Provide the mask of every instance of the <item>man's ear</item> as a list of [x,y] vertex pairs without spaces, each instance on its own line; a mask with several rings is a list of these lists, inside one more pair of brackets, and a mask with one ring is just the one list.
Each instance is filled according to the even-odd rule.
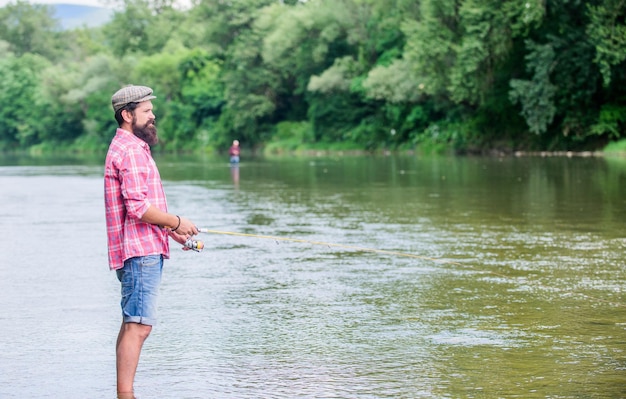
[[124,109],[126,110],[122,110],[121,115],[125,122],[130,123],[131,123],[133,118],[133,114],[131,111]]

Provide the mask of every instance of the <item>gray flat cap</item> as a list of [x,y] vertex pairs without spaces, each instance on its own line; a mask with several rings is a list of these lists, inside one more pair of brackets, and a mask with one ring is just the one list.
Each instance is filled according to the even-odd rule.
[[119,90],[113,95],[111,100],[114,111],[116,112],[127,104],[134,102],[141,102],[151,100],[156,98],[156,96],[152,95],[153,91],[150,87],[142,86],[128,85]]

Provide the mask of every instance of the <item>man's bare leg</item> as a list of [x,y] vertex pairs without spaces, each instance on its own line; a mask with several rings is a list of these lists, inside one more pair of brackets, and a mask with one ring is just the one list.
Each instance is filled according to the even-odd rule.
[[152,326],[135,323],[122,323],[118,337],[116,347],[117,388],[118,394],[118,398],[134,398],[133,389],[134,379],[142,347],[144,342],[151,332]]

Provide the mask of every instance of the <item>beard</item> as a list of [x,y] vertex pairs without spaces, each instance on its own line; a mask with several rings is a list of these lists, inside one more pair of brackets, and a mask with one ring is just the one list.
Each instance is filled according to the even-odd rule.
[[135,135],[139,138],[146,142],[150,146],[157,144],[158,142],[157,130],[154,119],[149,120],[145,125],[141,126],[137,125],[135,117],[133,118],[132,125],[132,130]]

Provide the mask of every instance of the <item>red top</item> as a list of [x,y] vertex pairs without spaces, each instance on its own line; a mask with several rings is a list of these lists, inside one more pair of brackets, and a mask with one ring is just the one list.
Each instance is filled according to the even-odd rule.
[[169,243],[167,230],[159,226],[143,222],[140,219],[151,205],[167,213],[167,204],[158,169],[152,157],[149,145],[128,131],[118,128],[109,148],[105,161],[104,180],[104,194],[108,243],[109,266],[111,270],[122,268],[125,260],[136,256],[159,255],[169,258]]

